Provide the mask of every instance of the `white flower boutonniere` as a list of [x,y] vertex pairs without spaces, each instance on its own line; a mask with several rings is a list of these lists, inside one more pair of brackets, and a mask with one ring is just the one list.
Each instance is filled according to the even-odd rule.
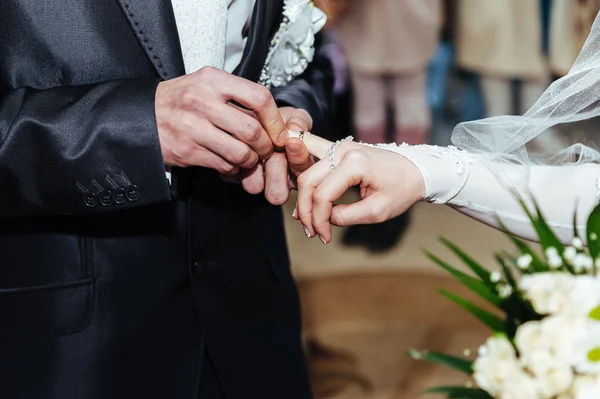
[[268,87],[277,87],[286,85],[296,77],[304,72],[314,57],[315,50],[314,46],[315,36],[323,27],[327,20],[326,14],[314,5],[313,0],[284,0],[283,20],[277,32],[273,38],[267,58],[261,74],[260,83]]

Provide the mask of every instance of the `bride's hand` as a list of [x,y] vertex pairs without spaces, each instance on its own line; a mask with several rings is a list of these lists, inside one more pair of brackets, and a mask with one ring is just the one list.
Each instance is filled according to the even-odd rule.
[[[325,244],[331,241],[332,235],[330,223],[339,226],[380,223],[400,215],[417,202],[423,199],[425,192],[425,184],[418,168],[406,158],[392,151],[352,142],[344,142],[335,149],[334,169],[330,169],[330,157],[325,155],[334,143],[306,132],[303,140],[311,154],[321,160],[298,177],[298,193],[295,217],[301,221],[305,228],[307,236],[314,237],[318,235]],[[359,185],[361,200],[353,204],[334,204],[350,187]]]

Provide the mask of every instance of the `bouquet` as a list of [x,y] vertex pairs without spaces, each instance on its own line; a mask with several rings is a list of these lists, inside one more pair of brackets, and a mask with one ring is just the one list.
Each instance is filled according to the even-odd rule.
[[442,294],[472,314],[492,330],[492,334],[479,349],[474,359],[466,352],[463,358],[432,352],[408,351],[413,358],[442,364],[463,372],[470,377],[464,386],[436,387],[425,392],[446,394],[449,399],[600,399],[600,206],[589,215],[585,240],[575,231],[573,242],[567,246],[562,244],[545,221],[537,205],[533,212],[521,201],[539,237],[542,250],[535,250],[524,241],[515,237],[500,223],[501,228],[507,233],[518,249],[517,256],[507,253],[497,254],[498,270],[489,271],[447,240],[442,241],[473,273],[466,274],[428,252],[429,257],[485,301],[498,311],[489,311],[455,294],[442,290]]

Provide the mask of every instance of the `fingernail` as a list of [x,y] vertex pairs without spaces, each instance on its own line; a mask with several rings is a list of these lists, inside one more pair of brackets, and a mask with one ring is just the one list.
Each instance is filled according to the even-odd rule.
[[311,238],[311,234],[307,227],[305,226],[304,225],[304,230],[307,237],[307,238]]
[[324,245],[327,245],[327,243],[325,239],[320,235],[319,236],[319,237],[321,241]]
[[287,130],[284,130],[278,137],[278,141],[282,146],[285,144],[289,137],[289,134]]
[[293,211],[292,217],[295,219],[297,218],[297,210],[295,207]]

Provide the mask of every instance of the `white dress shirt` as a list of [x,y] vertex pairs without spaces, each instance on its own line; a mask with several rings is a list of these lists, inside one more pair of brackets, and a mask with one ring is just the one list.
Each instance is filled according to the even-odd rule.
[[256,0],[171,0],[177,25],[186,73],[192,73],[206,66],[210,66],[232,72],[240,62],[246,41],[243,31],[251,16]]

